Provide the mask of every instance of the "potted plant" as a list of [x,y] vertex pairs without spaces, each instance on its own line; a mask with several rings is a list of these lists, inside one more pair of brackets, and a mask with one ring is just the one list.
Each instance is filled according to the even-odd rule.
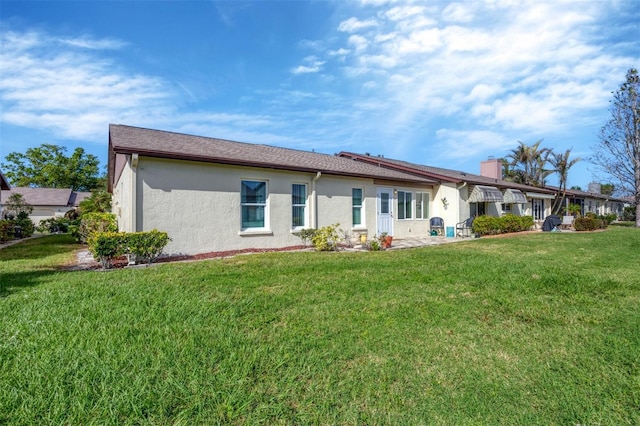
[[385,232],[384,232],[380,234],[379,239],[381,246],[386,249],[391,247],[393,237],[387,234],[389,233]]

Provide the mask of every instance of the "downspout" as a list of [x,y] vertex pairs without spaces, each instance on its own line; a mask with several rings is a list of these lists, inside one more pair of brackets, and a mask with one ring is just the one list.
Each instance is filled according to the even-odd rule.
[[311,228],[313,229],[317,228],[318,219],[317,214],[317,198],[316,183],[322,175],[322,172],[318,171],[315,177],[313,178],[312,183],[311,206],[310,212],[311,218]]
[[457,217],[456,221],[459,222],[461,221],[460,214],[461,213],[460,208],[461,208],[459,203],[462,198],[459,191],[467,186],[467,181],[464,181],[461,186],[457,186],[456,188],[458,192],[457,203]]
[[132,207],[131,215],[130,232],[137,232],[137,174],[138,161],[139,159],[137,153],[133,153],[131,157],[131,168],[132,172],[131,185],[131,209]]

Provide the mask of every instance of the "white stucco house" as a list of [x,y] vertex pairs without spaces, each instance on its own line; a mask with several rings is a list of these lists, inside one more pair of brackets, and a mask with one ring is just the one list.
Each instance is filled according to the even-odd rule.
[[[428,232],[430,217],[444,212],[435,200],[437,182],[430,178],[378,166],[339,156],[253,144],[119,125],[109,125],[108,188],[113,195],[112,207],[122,231],[131,232],[155,229],[167,232],[172,240],[164,251],[169,255],[205,253],[215,251],[280,248],[300,245],[299,229],[316,228],[338,223],[342,229],[354,235],[364,234],[372,236],[385,232],[398,237],[423,236]],[[396,212],[398,196],[404,196],[404,212]]]
[[[10,196],[15,193],[21,194],[25,202],[33,206],[33,211],[29,216],[36,226],[45,219],[64,216],[67,211],[75,209],[81,201],[90,196],[91,192],[78,192],[68,188],[42,188],[20,187],[13,187],[6,190],[1,190],[0,199],[5,204]],[[2,210],[2,217],[4,217],[4,205],[0,210]]]
[[509,213],[521,216],[533,216],[535,223],[543,222],[545,217],[551,214],[552,203],[555,197],[556,190],[530,186],[502,180],[502,166],[500,160],[492,159],[482,162],[480,166],[481,175],[391,159],[379,156],[342,152],[338,155],[371,164],[418,175],[435,181],[434,191],[435,195],[433,210],[445,219],[445,224],[450,225],[480,215],[500,216]]
[[306,228],[318,228],[336,223],[354,237],[364,234],[372,237],[385,232],[398,238],[429,235],[429,218],[442,217],[448,230],[470,217],[483,214],[498,216],[508,213],[531,216],[540,224],[549,213],[556,192],[552,189],[532,187],[502,180],[499,159],[483,163],[479,175],[362,154],[343,152],[333,155],[113,124],[109,128],[108,189],[112,194],[112,208],[121,231],[132,232],[156,229],[167,232],[172,240],[164,250],[168,255],[195,254],[217,251],[280,248],[300,245],[299,231]]

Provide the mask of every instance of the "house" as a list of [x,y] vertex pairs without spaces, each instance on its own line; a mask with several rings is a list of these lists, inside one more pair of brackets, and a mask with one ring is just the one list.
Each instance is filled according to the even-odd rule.
[[529,186],[502,180],[502,166],[500,160],[492,159],[481,162],[481,175],[418,164],[376,156],[346,152],[340,152],[339,156],[394,170],[415,174],[436,181],[433,192],[435,203],[433,210],[444,219],[446,225],[453,225],[468,218],[480,215],[500,216],[508,212],[519,216],[529,215],[534,217],[534,223],[541,224],[550,213],[556,192],[552,189]]
[[[1,193],[0,199],[5,203],[12,194],[17,193],[22,195],[25,202],[33,206],[33,211],[29,216],[36,226],[42,220],[50,218],[63,216],[67,211],[72,210],[78,206],[80,202],[92,194],[89,192],[76,192],[71,189],[57,188],[42,188],[20,187],[13,187],[13,188],[0,191]],[[3,206],[2,211],[3,218],[5,214]]]
[[567,199],[567,205],[574,204],[581,206],[581,214],[592,213],[599,215],[615,214],[619,217],[623,216],[625,206],[629,203],[624,199],[601,193],[601,185],[597,183],[590,183],[587,191],[573,190],[575,189],[568,190],[566,195]]
[[155,229],[166,231],[172,240],[164,251],[170,255],[251,249],[281,248],[300,245],[299,231],[306,228],[318,228],[337,223],[351,236],[388,234],[400,238],[429,235],[429,218],[442,217],[448,229],[475,215],[499,216],[508,213],[533,216],[535,222],[540,225],[550,213],[556,191],[502,180],[500,160],[491,159],[481,165],[480,175],[346,151],[333,155],[120,125],[111,124],[109,128],[108,189],[112,196],[112,208],[121,231],[132,232]]
[[[397,237],[427,236],[430,217],[441,213],[440,203],[434,201],[434,188],[440,184],[430,177],[379,166],[339,156],[148,129],[112,124],[109,128],[108,171],[108,189],[112,196],[112,208],[121,231],[132,232],[156,229],[167,232],[172,240],[165,249],[166,254],[195,254],[216,251],[280,248],[300,245],[299,231],[306,228],[318,228],[337,223],[353,237],[363,234],[371,237],[386,232]],[[450,192],[452,199],[456,190],[454,184]]]

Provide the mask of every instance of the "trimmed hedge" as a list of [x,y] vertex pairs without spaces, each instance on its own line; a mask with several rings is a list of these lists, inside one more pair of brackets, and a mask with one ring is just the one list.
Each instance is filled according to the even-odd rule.
[[574,229],[577,231],[591,231],[599,229],[606,227],[605,222],[601,219],[593,217],[583,217],[581,218],[576,218],[573,223]]
[[155,229],[148,232],[127,233],[123,232],[95,232],[91,234],[88,241],[89,249],[95,259],[101,263],[103,269],[110,269],[114,259],[125,254],[132,254],[150,264],[154,261],[161,255],[164,248],[170,240],[166,232],[160,232]]
[[170,240],[167,233],[153,229],[152,231],[146,232],[142,232],[130,233],[126,235],[127,253],[132,254],[144,260],[148,264],[152,263],[161,255],[164,248]]
[[511,214],[507,214],[500,217],[487,216],[485,215],[476,217],[473,222],[472,229],[473,233],[483,235],[494,235],[499,234],[525,231],[530,230],[533,226],[533,218],[530,216],[518,216]]

